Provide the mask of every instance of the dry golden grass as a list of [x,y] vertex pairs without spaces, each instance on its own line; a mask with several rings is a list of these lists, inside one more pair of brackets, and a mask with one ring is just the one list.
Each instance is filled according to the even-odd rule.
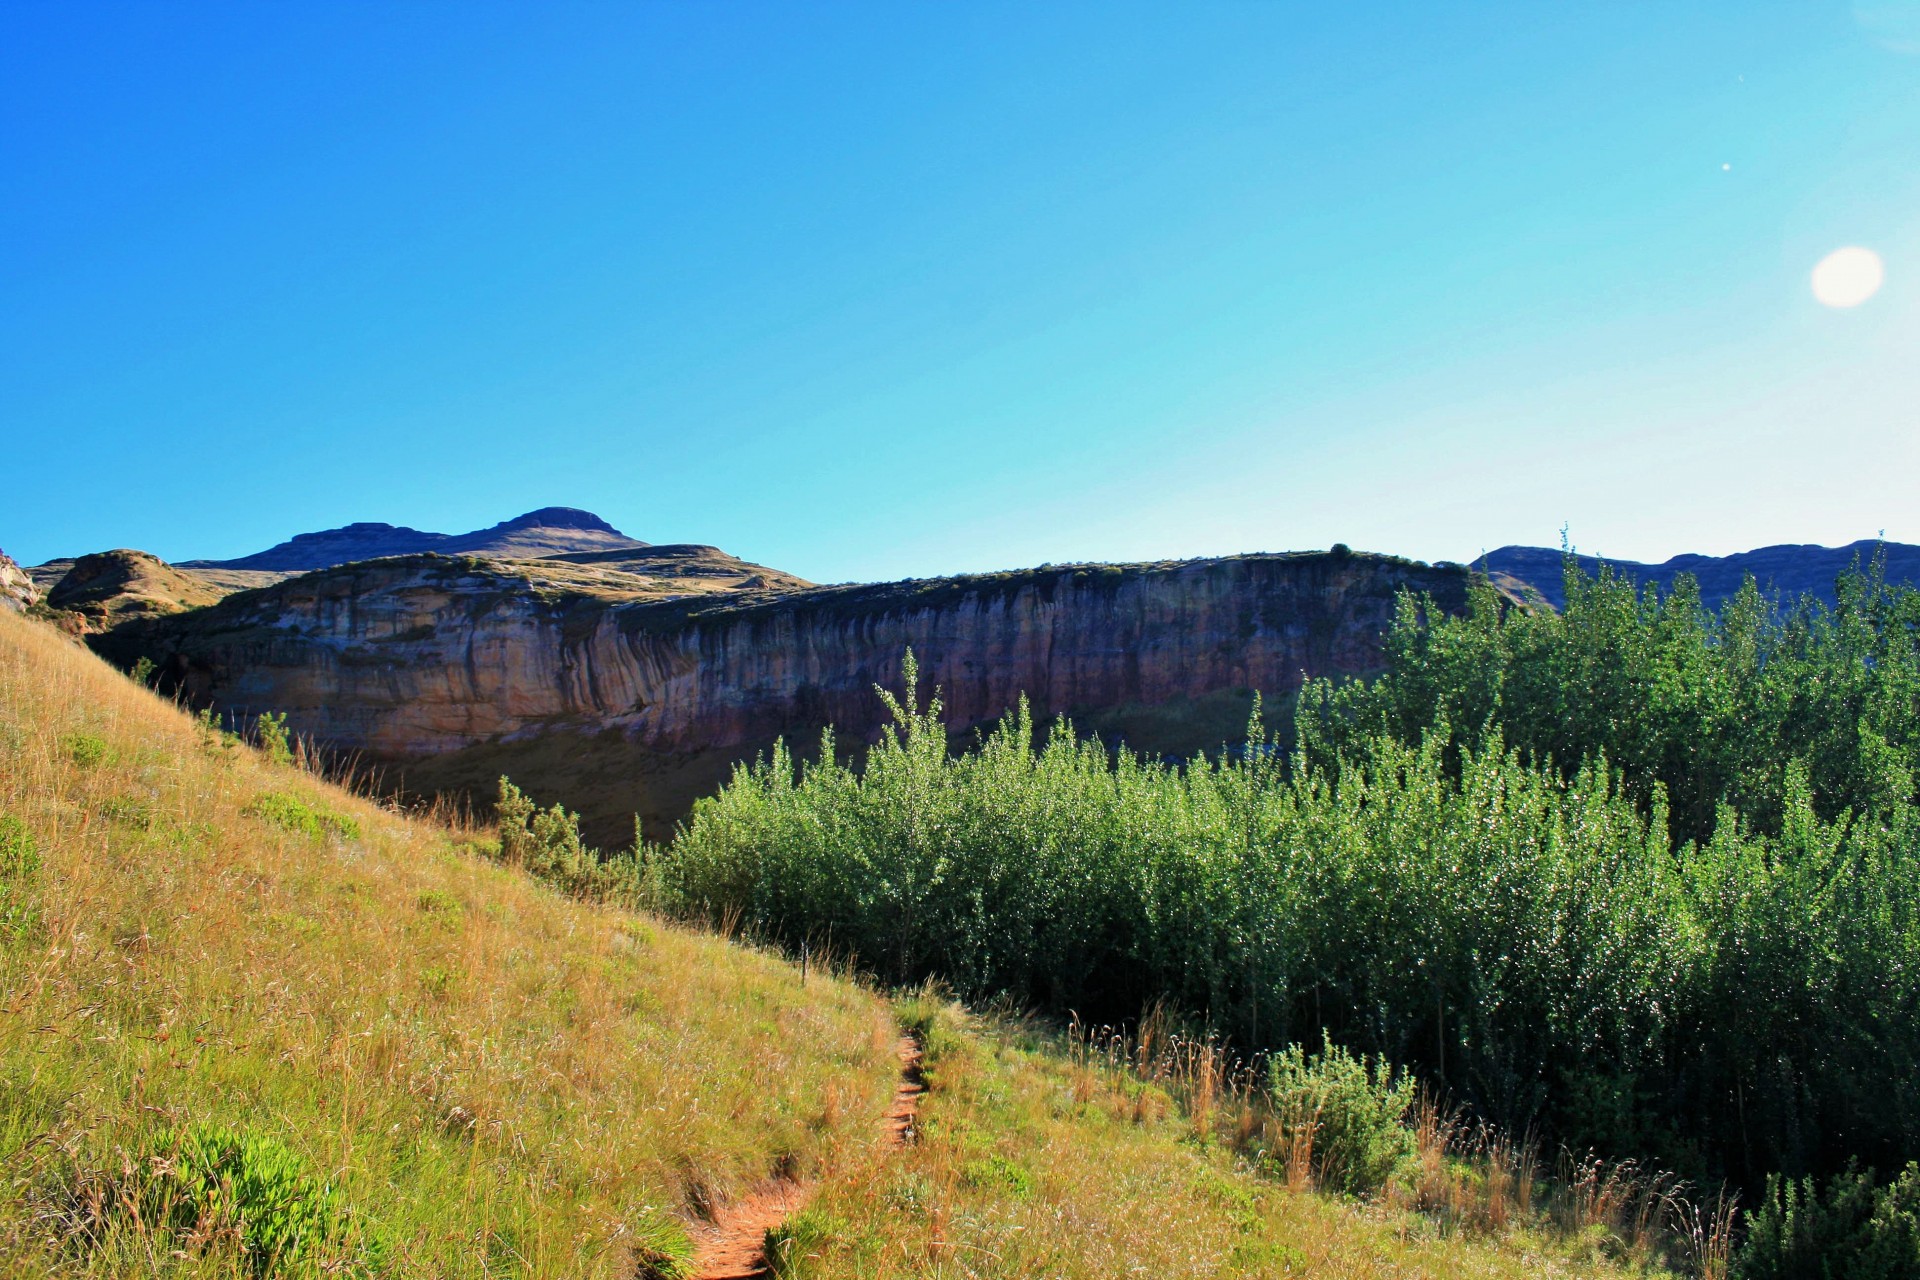
[[338,1183],[353,1213],[384,1236],[398,1275],[631,1276],[636,1245],[677,1249],[685,1216],[781,1167],[819,1167],[849,1142],[864,1147],[892,1085],[894,1030],[885,1004],[856,986],[815,975],[806,985],[779,959],[630,913],[578,904],[462,851],[449,828],[401,818],[247,749],[228,746],[49,629],[0,611],[0,812],[24,821],[45,864],[26,892],[40,923],[0,946],[0,1273],[230,1274],[235,1260],[118,1230],[90,1249],[72,1240],[72,1189],[122,1176],[157,1134],[203,1119],[277,1137]]
[[1607,1258],[1598,1240],[1507,1229],[1485,1235],[1443,1232],[1442,1222],[1388,1204],[1352,1202],[1289,1189],[1276,1177],[1250,1173],[1195,1115],[1153,1083],[1060,1054],[1057,1047],[1013,1028],[974,1024],[952,1007],[933,1014],[908,1008],[909,1021],[930,1021],[928,1080],[918,1144],[881,1163],[854,1166],[828,1181],[813,1205],[788,1226],[791,1275],[817,1280],[862,1277],[1196,1277],[1485,1277],[1489,1280],[1649,1274],[1636,1266]]

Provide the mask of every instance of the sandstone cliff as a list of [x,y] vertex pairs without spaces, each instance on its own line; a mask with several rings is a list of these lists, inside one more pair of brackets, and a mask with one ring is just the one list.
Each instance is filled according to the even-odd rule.
[[647,599],[566,576],[593,568],[548,561],[507,562],[425,555],[350,565],[231,596],[207,610],[126,624],[96,644],[123,664],[144,653],[190,698],[239,716],[283,710],[297,731],[386,766],[386,784],[418,793],[447,789],[485,792],[503,771],[540,796],[579,808],[600,841],[622,840],[636,811],[659,836],[730,769],[784,735],[808,744],[827,723],[853,742],[878,732],[883,713],[873,686],[898,686],[902,656],[911,646],[960,730],[997,718],[1025,692],[1041,715],[1072,714],[1158,750],[1184,753],[1220,744],[1242,724],[1252,689],[1284,695],[1307,674],[1356,674],[1375,669],[1397,591],[1430,592],[1443,609],[1464,606],[1469,572],[1370,555],[1309,553],[1124,566],[1076,566],[875,586],[801,589],[736,581],[728,591]]

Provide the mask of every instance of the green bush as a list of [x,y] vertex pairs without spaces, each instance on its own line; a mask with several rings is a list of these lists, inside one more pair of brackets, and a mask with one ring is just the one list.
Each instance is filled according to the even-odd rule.
[[357,821],[313,804],[301,796],[292,793],[268,792],[257,797],[243,812],[279,828],[317,840],[329,836],[345,840],[358,840],[361,833]]
[[42,866],[36,840],[23,822],[13,815],[0,814],[0,940],[24,937],[32,933],[39,924],[39,909],[30,897]]
[[291,736],[286,726],[286,714],[268,712],[260,715],[256,721],[256,732],[260,747],[270,763],[277,765],[290,765],[293,759]]
[[98,734],[76,731],[63,736],[60,744],[63,752],[74,766],[83,770],[95,768],[111,762],[115,755],[109,743]]
[[1025,1199],[1032,1194],[1034,1187],[1033,1175],[1024,1167],[1001,1155],[994,1154],[987,1157],[965,1161],[961,1171],[961,1183],[968,1187],[999,1192],[1016,1199]]
[[1876,1187],[1872,1173],[1849,1169],[1829,1181],[1824,1194],[1817,1194],[1812,1180],[1769,1179],[1764,1201],[1747,1219],[1747,1238],[1735,1256],[1733,1274],[1741,1280],[1907,1280],[1920,1274],[1920,1164],[1910,1164],[1894,1182]]
[[1406,1122],[1417,1093],[1412,1079],[1381,1060],[1357,1056],[1328,1041],[1319,1054],[1309,1054],[1297,1043],[1270,1059],[1267,1089],[1270,1103],[1287,1130],[1307,1129],[1311,1138],[1314,1175],[1321,1186],[1348,1194],[1365,1195],[1381,1189],[1414,1153],[1414,1136]]
[[303,1159],[283,1144],[264,1135],[207,1124],[197,1124],[168,1135],[148,1151],[140,1197],[142,1221],[200,1241],[232,1240],[250,1275],[260,1277],[322,1269],[368,1275],[384,1250],[351,1219],[336,1188],[314,1177]]
[[1886,583],[1883,559],[1840,575],[1832,609],[1811,595],[1783,607],[1765,599],[1752,579],[1717,611],[1704,606],[1693,578],[1682,575],[1665,596],[1606,571],[1591,579],[1569,560],[1563,612],[1512,610],[1482,581],[1466,617],[1445,616],[1431,601],[1404,596],[1386,642],[1388,670],[1368,682],[1311,681],[1300,699],[1301,742],[1323,767],[1366,757],[1382,739],[1413,747],[1437,728],[1453,749],[1510,746],[1527,761],[1571,779],[1584,763],[1604,756],[1645,810],[1664,803],[1675,844],[1711,841],[1729,804],[1761,833],[1779,834],[1790,805],[1787,766],[1801,762],[1816,814],[1829,821],[1846,813],[1883,816],[1920,798],[1920,592]]
[[556,804],[543,811],[504,775],[499,779],[495,810],[500,834],[498,855],[500,860],[552,885],[571,896],[593,901],[619,901],[629,905],[652,905],[657,896],[650,886],[650,873],[642,859],[638,834],[633,852],[606,857],[585,845],[580,832],[578,815]]
[[210,706],[199,710],[194,716],[200,750],[209,757],[229,761],[240,744],[239,738],[223,728],[215,712]]
[[420,892],[415,902],[419,911],[438,922],[448,926],[456,925],[465,917],[465,909],[459,899],[444,890],[431,889]]

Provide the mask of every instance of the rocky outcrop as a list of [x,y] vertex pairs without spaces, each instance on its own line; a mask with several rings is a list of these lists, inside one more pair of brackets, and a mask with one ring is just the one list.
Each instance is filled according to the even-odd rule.
[[0,606],[19,612],[24,612],[40,601],[41,591],[35,580],[10,557],[0,551]]
[[130,549],[120,549],[79,557],[46,595],[49,608],[80,617],[88,630],[109,628],[132,619],[157,617],[209,606],[225,593],[147,553]]
[[385,766],[387,785],[411,791],[486,789],[500,773],[581,810],[602,840],[622,835],[637,811],[659,835],[733,766],[783,735],[808,743],[829,723],[853,743],[878,733],[884,714],[874,686],[899,687],[902,658],[911,647],[959,731],[994,720],[1026,693],[1040,715],[1071,714],[1181,753],[1219,744],[1243,722],[1253,689],[1284,695],[1307,675],[1368,673],[1379,665],[1381,636],[1401,590],[1430,593],[1442,609],[1465,606],[1468,571],[1369,555],[1311,553],[1121,566],[1075,566],[864,587],[735,590],[643,598],[592,588],[559,575],[590,566],[418,556],[347,566],[232,596],[207,610],[121,626],[97,645],[123,664],[145,654],[192,700],[241,715],[283,710],[296,730]]

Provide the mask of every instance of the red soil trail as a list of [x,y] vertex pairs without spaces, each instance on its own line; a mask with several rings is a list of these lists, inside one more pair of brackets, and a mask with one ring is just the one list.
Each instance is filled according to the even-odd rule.
[[[815,1184],[780,1175],[758,1185],[752,1192],[719,1210],[710,1226],[695,1231],[696,1250],[692,1274],[695,1280],[750,1280],[772,1275],[765,1256],[765,1234],[805,1206],[815,1190]],[[894,1049],[901,1065],[900,1080],[881,1123],[888,1150],[908,1146],[917,1139],[917,1116],[924,1085],[921,1068],[922,1048],[915,1036],[902,1035]]]
[[910,1145],[918,1139],[917,1119],[921,1096],[926,1092],[922,1070],[923,1047],[913,1035],[902,1035],[896,1044],[896,1056],[901,1064],[900,1079],[889,1107],[882,1120],[889,1150]]

